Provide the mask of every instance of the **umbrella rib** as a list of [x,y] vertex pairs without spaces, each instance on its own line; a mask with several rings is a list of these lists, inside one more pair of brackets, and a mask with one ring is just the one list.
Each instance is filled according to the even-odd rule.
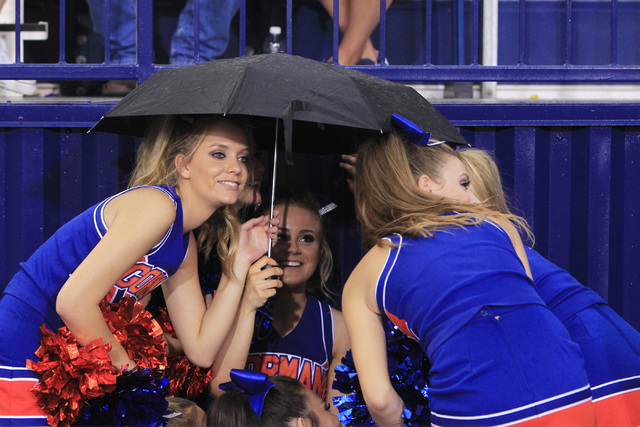
[[242,82],[244,81],[248,68],[248,67],[242,69],[241,74],[236,81],[231,91],[231,93],[227,100],[227,102],[225,103],[223,115],[225,115],[229,112],[231,108],[235,103],[239,93],[242,86]]

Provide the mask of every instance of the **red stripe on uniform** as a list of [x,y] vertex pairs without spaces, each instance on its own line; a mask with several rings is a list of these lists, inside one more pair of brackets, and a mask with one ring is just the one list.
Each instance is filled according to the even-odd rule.
[[35,394],[31,390],[36,384],[37,380],[12,380],[14,381],[0,379],[0,416],[16,416],[22,417],[26,416],[37,417],[46,415],[38,406]]
[[391,321],[407,336],[418,342],[420,342],[419,338],[415,336],[411,330],[409,328],[405,320],[399,318],[389,312],[385,310],[385,312]]
[[640,390],[633,390],[598,400],[593,402],[596,422],[596,426],[626,427],[624,426],[640,426]]
[[574,406],[553,412],[541,415],[542,416],[513,424],[509,424],[509,426],[528,427],[585,427],[594,426],[594,415],[593,402],[590,400]]

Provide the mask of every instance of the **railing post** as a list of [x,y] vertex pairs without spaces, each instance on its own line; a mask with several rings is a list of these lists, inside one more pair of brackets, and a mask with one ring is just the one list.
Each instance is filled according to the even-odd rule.
[[138,24],[137,29],[137,60],[138,68],[137,79],[139,83],[143,81],[155,72],[153,65],[153,0],[138,0],[137,17]]
[[293,11],[292,0],[287,0],[286,11],[286,30],[287,34],[286,41],[286,52],[291,55],[293,51],[292,45],[293,33],[293,27],[292,23],[293,19]]
[[617,65],[618,61],[618,53],[617,55],[618,46],[618,0],[612,0],[611,7],[611,44],[610,65]]
[[380,13],[379,32],[380,36],[379,41],[379,52],[378,59],[381,65],[385,65],[386,53],[386,22],[387,0],[380,0]]
[[332,36],[333,38],[332,42],[333,60],[333,64],[339,64],[339,37],[340,33],[339,26],[339,18],[340,20],[339,11],[339,0],[333,0],[333,32]]
[[[482,64],[485,66],[493,66],[497,65],[498,51],[498,0],[483,0],[483,7],[482,43]],[[497,82],[482,82],[481,87],[481,98],[496,98]]]

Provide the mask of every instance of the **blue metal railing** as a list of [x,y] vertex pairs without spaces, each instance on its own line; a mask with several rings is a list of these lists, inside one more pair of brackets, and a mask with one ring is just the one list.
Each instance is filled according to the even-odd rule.
[[[382,65],[355,67],[370,74],[390,80],[404,82],[483,81],[514,82],[640,82],[640,61],[625,65],[621,65],[619,50],[624,48],[619,35],[635,31],[630,25],[635,25],[633,19],[621,21],[619,0],[610,0],[610,10],[599,10],[601,24],[609,22],[608,43],[590,46],[588,50],[595,49],[610,50],[606,64],[580,64],[575,59],[577,47],[575,15],[577,2],[573,0],[534,1],[530,0],[502,0],[500,13],[517,13],[517,26],[508,30],[510,39],[512,30],[517,33],[517,60],[510,64],[504,60],[497,65],[481,65],[480,60],[482,28],[480,0],[428,0],[422,1],[396,0],[387,12],[387,0],[380,0],[381,21],[376,39],[382,61]],[[110,61],[109,20],[109,0],[105,0],[104,63],[72,63],[66,56],[68,46],[67,33],[64,29],[69,21],[67,3],[61,0],[58,21],[50,25],[60,25],[59,48],[59,61],[53,64],[23,63],[19,58],[24,48],[20,41],[21,27],[16,25],[15,51],[17,60],[12,64],[1,64],[0,79],[71,80],[92,80],[127,79],[143,81],[158,70],[172,65],[154,63],[153,0],[138,0],[137,29],[137,63],[129,65],[115,64]],[[423,34],[416,34],[424,60],[419,63],[384,65],[384,59],[389,51],[389,44],[395,36],[392,30],[390,18],[396,9],[410,7],[415,12],[423,13]],[[528,8],[537,7],[541,3],[564,15],[565,19],[555,40],[533,49],[532,30],[538,23],[532,22]],[[442,7],[455,9],[456,16],[452,23],[451,36],[454,40],[453,52],[446,54],[456,58],[448,64],[434,57],[435,50],[441,53],[447,49],[446,43],[434,44],[433,40],[441,38],[440,20],[434,15]],[[553,44],[563,47],[563,63],[528,64],[527,56],[534,50],[548,48]],[[288,53],[295,53],[294,42],[305,35],[296,33],[293,23],[296,18],[293,0],[286,0],[286,48]],[[243,0],[240,8],[237,55],[245,55],[247,25],[247,4]],[[334,19],[331,33],[333,58],[337,58],[339,33],[338,19]],[[15,21],[20,22],[23,12],[20,7],[20,1],[16,0]],[[638,1],[623,2],[637,14]],[[199,59],[199,40],[195,37],[195,62]],[[338,0],[334,0],[334,16],[339,17]],[[199,2],[195,1],[195,15],[199,15]],[[199,26],[196,18],[193,32],[198,33]],[[503,34],[501,46],[509,42]],[[517,12],[513,11],[517,3]]]

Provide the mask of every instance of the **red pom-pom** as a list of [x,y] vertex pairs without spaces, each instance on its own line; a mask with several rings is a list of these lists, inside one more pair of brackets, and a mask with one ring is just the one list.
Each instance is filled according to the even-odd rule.
[[88,400],[94,397],[99,397],[115,389],[116,379],[115,370],[111,364],[111,360],[108,353],[111,349],[111,343],[102,344],[102,337],[95,340],[85,347],[79,346],[76,340],[66,327],[61,328],[55,334],[42,325],[41,329],[43,336],[40,346],[36,352],[41,362],[27,361],[27,367],[40,374],[41,378],[33,390],[37,397],[40,406],[48,415],[48,424],[55,426],[68,426],[72,424],[78,419],[81,409]]
[[141,303],[132,298],[128,297],[109,306],[104,299],[100,305],[108,327],[122,346],[126,349],[130,358],[135,361],[139,369],[148,369],[152,371],[163,371],[166,366],[166,344],[162,336],[163,331],[160,325],[144,307]]
[[[163,377],[169,381],[168,392],[169,395],[190,399],[194,398],[203,392],[206,386],[211,380],[213,376],[211,369],[202,368],[190,362],[184,354],[168,357],[166,370]],[[164,333],[175,336],[175,331],[171,322],[170,317],[165,307],[158,307],[153,310],[155,318],[163,329]]]
[[185,355],[180,355],[175,357],[171,357],[168,361],[167,368],[164,374],[164,378],[168,379],[169,383],[169,395],[191,399],[197,396],[203,392],[205,387],[211,380],[213,376],[211,369],[207,369],[199,367],[190,362]]
[[158,322],[162,329],[164,333],[169,334],[176,337],[175,331],[166,308],[164,307],[156,307],[151,309],[152,313],[154,317]]
[[[56,334],[50,331],[43,325],[41,329],[43,336],[36,354],[41,360],[37,363],[27,360],[27,367],[41,375],[41,380],[33,389],[40,406],[48,415],[48,423],[54,426],[67,426],[72,424],[78,419],[81,409],[90,398],[101,397],[115,390],[116,374],[108,353],[111,349],[111,343],[103,344],[102,338],[97,339],[86,346],[81,346],[66,327],[60,328]],[[162,329],[159,324],[141,304],[132,298],[125,298],[120,303],[109,306],[104,299],[100,304],[105,320],[111,331],[140,369],[156,370],[160,376],[166,365],[166,344],[162,336]]]

